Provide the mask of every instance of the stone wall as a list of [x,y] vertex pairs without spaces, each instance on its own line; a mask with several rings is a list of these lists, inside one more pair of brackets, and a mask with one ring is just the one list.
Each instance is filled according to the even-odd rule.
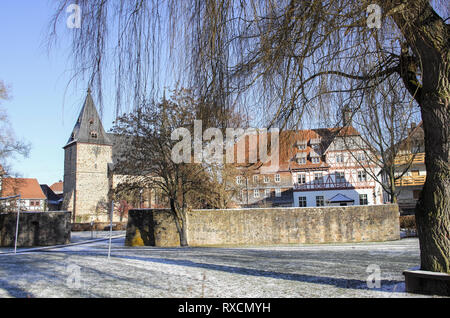
[[[53,211],[49,212],[20,212],[18,238],[17,247],[46,246],[57,245],[70,243],[70,237],[71,225],[70,221],[71,213],[63,211]],[[5,247],[10,247],[14,246],[17,215],[16,213],[0,213],[0,246]]]
[[[399,227],[399,214],[397,205],[372,205],[368,206],[325,207],[317,208],[269,208],[214,210],[195,210],[190,212],[187,217],[188,242],[190,246],[255,245],[288,244],[381,241],[396,240],[400,238]],[[179,240],[173,220],[168,210],[156,210],[144,209],[142,210],[130,210],[127,228],[127,245],[178,246]]]

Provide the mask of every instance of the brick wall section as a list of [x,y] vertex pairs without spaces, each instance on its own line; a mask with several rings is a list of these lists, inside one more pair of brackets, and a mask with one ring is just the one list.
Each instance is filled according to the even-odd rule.
[[[380,241],[396,240],[400,239],[399,226],[399,214],[397,205],[373,205],[365,206],[330,207],[316,208],[277,208],[214,210],[194,210],[188,214],[188,241],[190,246],[239,245],[258,245],[349,242]],[[127,231],[127,244],[131,245],[132,240],[136,238],[136,231],[140,226],[134,223],[139,217],[141,224],[144,219],[149,220],[140,232],[150,233],[155,239],[150,245],[161,246],[179,246],[179,241],[175,226],[167,210],[130,210]]]
[[[60,211],[53,211],[49,212],[21,212],[19,220],[19,232],[17,246],[19,247],[48,246],[66,244],[70,243],[70,235],[71,225],[70,221],[71,213]],[[17,215],[16,213],[0,213],[0,247],[10,247],[14,246],[15,240],[15,234]]]

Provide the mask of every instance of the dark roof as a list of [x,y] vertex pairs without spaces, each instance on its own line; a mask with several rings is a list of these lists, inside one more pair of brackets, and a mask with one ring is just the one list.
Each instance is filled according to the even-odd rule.
[[354,200],[340,193],[339,193],[332,198],[327,201],[330,203],[349,202],[354,202]]
[[47,199],[50,201],[57,201],[61,199],[61,196],[56,195],[52,189],[46,184],[41,184],[40,186]]
[[110,145],[112,144],[103,128],[102,123],[96,108],[93,101],[90,90],[89,88],[87,94],[84,104],[77,121],[75,125],[71,135],[65,147],[66,147],[70,144],[77,142],[82,143],[89,143],[106,145]]

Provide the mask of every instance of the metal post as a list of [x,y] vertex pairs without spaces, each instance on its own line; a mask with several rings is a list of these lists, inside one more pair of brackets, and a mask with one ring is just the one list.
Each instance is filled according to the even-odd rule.
[[19,195],[18,198],[17,203],[18,201],[17,216],[16,224],[15,241],[14,252],[16,255],[17,249],[18,233],[19,223],[20,211],[20,207],[21,195]]
[[113,213],[114,205],[114,201],[111,201],[111,205],[110,220],[110,234],[109,239],[108,256],[108,260],[110,259],[111,249],[112,232],[112,227]]

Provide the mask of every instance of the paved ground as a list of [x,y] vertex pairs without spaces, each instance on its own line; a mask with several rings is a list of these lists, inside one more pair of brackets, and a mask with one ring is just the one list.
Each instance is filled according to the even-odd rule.
[[[124,246],[124,238],[113,239],[111,260],[107,259],[108,241],[104,241],[61,248],[18,254],[0,254],[0,297],[278,297],[419,297],[404,292],[403,270],[419,265],[418,239],[413,238],[381,243],[299,245],[268,247],[225,248],[165,248],[143,247],[132,248]],[[382,286],[368,289],[367,280],[371,273],[376,274],[379,267]],[[90,233],[73,233],[73,240],[79,242],[90,238]],[[367,273],[368,265],[372,271]]]

